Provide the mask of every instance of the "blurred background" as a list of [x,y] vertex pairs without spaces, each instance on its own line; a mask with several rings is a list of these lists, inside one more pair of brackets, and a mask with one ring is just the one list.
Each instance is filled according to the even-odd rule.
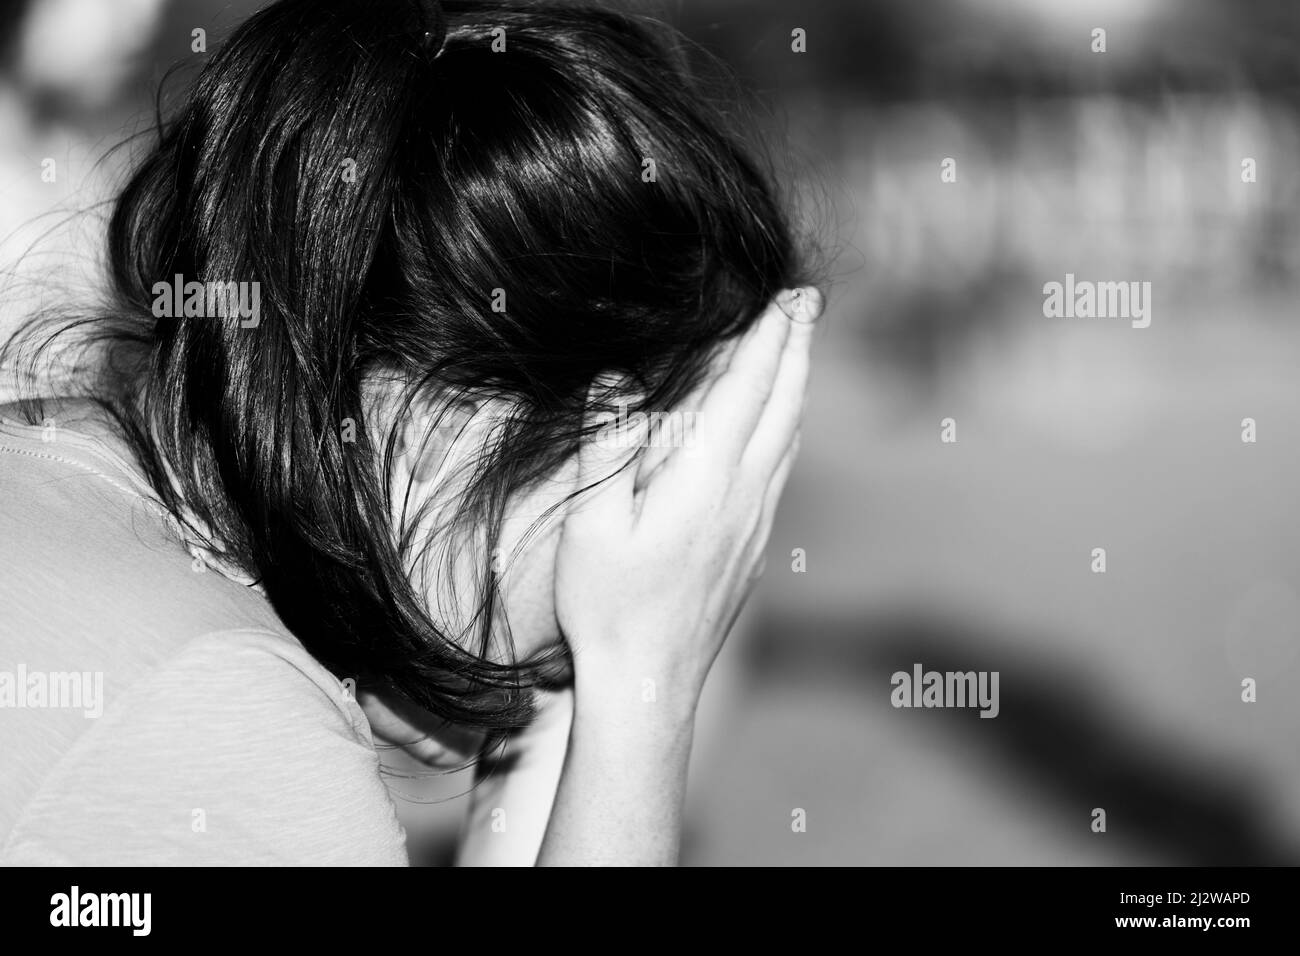
[[[712,676],[695,750],[684,861],[693,864],[1251,864],[1300,862],[1300,398],[1293,379],[1300,364],[1300,4],[1276,0],[682,0],[634,6],[669,21],[731,65],[751,92],[825,255],[830,304],[821,334],[802,454],[773,533],[766,577]],[[193,30],[204,29],[210,48],[257,5],[245,0],[6,0],[0,11],[0,255],[6,279],[0,333],[48,295],[93,285],[100,215],[132,153],[110,147],[151,123],[157,83],[173,67],[167,98],[178,97],[206,54],[192,52]],[[918,663],[931,670],[998,670],[1001,715],[890,707],[890,674]],[[1151,282],[1151,327],[1137,330],[1124,318],[1045,318],[1043,286],[1070,273],[1082,280]],[[1258,702],[1242,702],[1242,679],[1258,681]],[[1242,443],[1242,419],[1256,420],[1258,442]],[[1091,571],[1096,547],[1107,549],[1106,574]],[[1106,833],[1092,832],[1093,808],[1106,809]],[[805,30],[806,52],[792,51],[793,30]],[[792,571],[793,550],[806,554],[806,572]],[[441,823],[412,839],[436,841]],[[939,440],[950,417],[958,440]]]

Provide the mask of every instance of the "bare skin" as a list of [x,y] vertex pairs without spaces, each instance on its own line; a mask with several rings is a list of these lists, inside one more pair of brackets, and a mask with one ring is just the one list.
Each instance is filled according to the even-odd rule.
[[[509,768],[487,766],[473,792],[457,858],[461,865],[671,865],[677,862],[684,791],[696,709],[709,669],[758,577],[778,500],[797,456],[799,427],[809,373],[813,323],[822,310],[822,298],[814,288],[782,293],[745,335],[719,356],[712,376],[687,404],[698,413],[698,435],[687,448],[640,448],[636,434],[616,449],[590,442],[562,473],[512,506],[503,531],[504,552],[512,555],[501,582],[516,654],[524,657],[562,639],[571,649],[575,679],[568,690],[537,693],[537,721],[511,741]],[[450,747],[448,735],[409,725],[377,700],[362,700],[379,738],[412,741],[406,752],[429,765],[472,752],[472,741]],[[402,478],[414,478],[416,493],[454,498],[445,480],[416,460]],[[577,490],[591,485],[518,550],[516,545],[536,519]],[[456,608],[441,608],[444,619],[453,619]]]
[[[664,461],[641,464],[654,470],[643,487],[637,488],[639,469],[628,467],[602,484],[566,518],[556,563],[557,616],[575,657],[574,721],[557,795],[538,859],[539,865],[672,865],[677,862],[683,797],[696,708],[708,671],[758,575],[778,500],[797,454],[799,425],[809,373],[812,320],[820,309],[820,298],[806,290],[799,296],[803,321],[794,321],[775,303],[736,346],[727,368],[708,388],[698,408],[705,433],[696,456],[677,448]],[[583,449],[579,480],[582,485],[608,476],[612,462],[594,449]]]

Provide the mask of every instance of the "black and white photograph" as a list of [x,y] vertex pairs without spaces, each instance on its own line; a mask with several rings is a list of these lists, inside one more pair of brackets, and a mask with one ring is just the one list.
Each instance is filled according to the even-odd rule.
[[1292,872],[1300,844],[1300,3],[1284,0],[6,0],[0,10],[0,865],[63,870],[23,922],[147,937],[168,908],[144,892],[213,868],[596,867],[956,869],[992,889],[1102,873],[1105,894],[1068,904],[1111,937],[1267,934],[1251,874]]

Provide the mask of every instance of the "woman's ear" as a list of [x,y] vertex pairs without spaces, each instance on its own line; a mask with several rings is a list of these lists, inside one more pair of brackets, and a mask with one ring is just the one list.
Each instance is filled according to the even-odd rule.
[[375,447],[382,450],[392,438],[392,472],[389,477],[394,500],[401,503],[413,492],[427,498],[457,462],[469,460],[474,443],[471,432],[477,431],[476,419],[481,418],[476,404],[465,397],[411,393],[411,382],[395,374],[372,376],[364,385],[366,413]]
[[477,454],[482,410],[471,401],[460,398],[440,401],[414,401],[403,415],[398,432],[401,454],[411,481],[422,486],[435,484],[454,468],[455,464]]

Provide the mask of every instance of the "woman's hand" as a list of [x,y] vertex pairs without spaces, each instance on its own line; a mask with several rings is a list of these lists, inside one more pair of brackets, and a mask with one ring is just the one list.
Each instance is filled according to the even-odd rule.
[[556,567],[556,608],[561,628],[572,649],[579,682],[586,673],[641,696],[647,679],[665,682],[655,690],[684,701],[696,697],[726,635],[759,573],[776,506],[798,451],[798,431],[808,377],[813,321],[821,310],[821,297],[814,289],[783,294],[733,347],[726,368],[705,388],[696,405],[698,426],[689,448],[649,449],[639,463],[634,448],[646,440],[644,427],[611,450],[590,441],[580,458],[579,488],[597,485],[566,516]]
[[707,673],[759,573],[774,512],[797,452],[813,325],[823,303],[815,289],[783,293],[731,350],[727,364],[699,397],[696,439],[688,448],[650,449],[638,459],[635,446],[645,435],[626,436],[619,449],[591,442],[581,452],[578,488],[592,487],[566,515],[556,566],[556,612],[573,654],[575,681],[574,721],[564,771],[539,863],[675,863],[681,807],[695,708]]

